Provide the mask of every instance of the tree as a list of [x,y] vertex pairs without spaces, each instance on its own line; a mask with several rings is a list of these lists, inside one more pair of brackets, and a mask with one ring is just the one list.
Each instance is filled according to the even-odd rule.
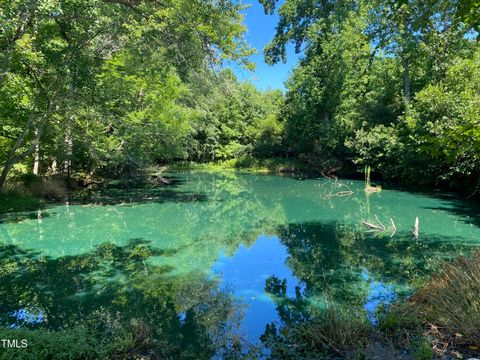
[[[140,64],[151,54],[157,53],[161,55],[155,64],[163,74],[186,84],[198,73],[217,68],[225,61],[235,61],[249,69],[253,66],[247,59],[252,52],[243,39],[242,6],[231,1],[220,2],[205,0],[192,1],[180,0],[165,2],[134,0],[130,1],[116,0],[57,0],[48,3],[15,1],[2,3],[0,45],[2,52],[0,59],[1,92],[6,106],[0,115],[2,143],[12,149],[0,161],[2,165],[1,189],[13,165],[28,158],[37,149],[36,158],[42,150],[52,151],[43,157],[50,157],[50,162],[61,162],[65,164],[63,171],[70,172],[71,166],[86,170],[93,162],[85,158],[87,143],[82,141],[83,131],[96,129],[96,136],[102,140],[104,135],[109,135],[102,122],[102,106],[97,99],[107,101],[108,93],[103,85],[107,79],[101,75],[108,63],[128,53],[129,65]],[[134,108],[138,117],[142,111],[150,111],[150,116],[168,117],[173,124],[176,116],[157,105],[156,114],[148,107],[153,105],[147,101]],[[162,92],[163,83],[155,82],[155,88],[151,87],[143,99],[152,99],[152,94]],[[137,84],[151,75],[144,66],[143,73],[136,72]],[[125,73],[116,82],[132,83]],[[39,146],[43,134],[49,135],[44,147]],[[171,101],[188,104],[183,95]],[[81,165],[72,165],[72,161],[83,157]],[[165,91],[172,90],[170,82]],[[183,127],[179,125],[176,129],[182,132]],[[110,95],[119,97],[113,90]],[[139,51],[132,52],[137,46]],[[156,133],[164,130],[157,128]]]
[[[286,101],[281,113],[285,126],[285,139],[291,151],[310,162],[324,172],[353,171],[356,165],[370,165],[382,176],[414,184],[452,186],[456,181],[461,182],[469,189],[476,187],[477,150],[471,139],[460,135],[464,129],[465,134],[475,137],[477,114],[460,112],[460,108],[470,110],[479,97],[467,92],[476,87],[471,63],[475,46],[470,33],[474,29],[477,10],[475,3],[450,0],[430,1],[403,0],[399,1],[382,0],[322,1],[318,2],[287,0],[278,9],[280,18],[275,36],[265,49],[266,61],[273,63],[284,60],[288,43],[294,43],[296,51],[303,53],[301,60],[287,83]],[[452,87],[452,72],[461,65],[465,73],[455,73],[463,87]],[[265,11],[272,14],[277,2],[264,0]]]

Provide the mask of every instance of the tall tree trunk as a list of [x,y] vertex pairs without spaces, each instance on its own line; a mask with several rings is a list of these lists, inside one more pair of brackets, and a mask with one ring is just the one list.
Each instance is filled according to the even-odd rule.
[[2,190],[5,184],[8,174],[13,166],[16,162],[17,158],[16,153],[17,151],[23,144],[26,136],[30,130],[31,127],[34,120],[36,104],[32,109],[26,124],[24,128],[13,146],[9,154],[6,162],[0,176],[0,190]]
[[67,174],[67,183],[69,187],[70,185],[71,165],[72,161],[73,147],[72,128],[73,116],[68,120],[65,136],[66,158],[64,162],[64,169]]
[[50,170],[52,173],[53,174],[57,174],[58,172],[57,164],[57,160],[55,157],[52,161],[50,168]]
[[51,100],[48,105],[47,109],[40,119],[37,124],[34,142],[25,150],[19,154],[17,154],[18,149],[24,146],[26,136],[30,131],[35,122],[34,121],[36,110],[36,103],[31,111],[30,115],[26,123],[22,132],[17,139],[9,154],[6,162],[0,176],[0,192],[4,186],[9,173],[13,166],[31,154],[35,151],[35,147],[41,136],[43,128],[50,115],[53,103]]
[[34,155],[33,174],[37,176],[39,173],[40,152],[40,142],[39,131],[38,126],[35,130],[35,138]]
[[[65,171],[67,175],[67,186],[70,187],[71,166],[72,162],[73,148],[72,125],[73,126],[75,121],[75,117],[73,114],[68,117],[68,120],[66,126],[65,138],[64,139],[66,155],[63,166]],[[70,98],[75,99],[75,90],[73,74],[70,71],[70,75],[68,86],[68,94]]]
[[402,18],[401,41],[401,57],[403,72],[403,95],[406,102],[410,102],[411,98],[411,89],[410,66],[410,56],[412,48],[412,39],[413,35],[411,30],[409,13],[410,12],[406,11],[402,13],[403,18]]
[[13,166],[14,165],[13,160],[12,162],[10,158],[5,165],[2,172],[0,176],[0,191],[2,190],[5,184],[8,174]]

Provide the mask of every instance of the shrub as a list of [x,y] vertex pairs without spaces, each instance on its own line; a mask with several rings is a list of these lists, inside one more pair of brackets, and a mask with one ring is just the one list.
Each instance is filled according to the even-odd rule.
[[67,192],[65,184],[63,180],[58,178],[48,178],[48,179],[36,181],[31,183],[27,186],[32,195],[38,197],[49,199],[54,199],[59,200],[64,198],[67,196]]
[[5,192],[0,192],[0,213],[27,211],[37,210],[43,206],[42,201],[37,198],[23,194],[18,187],[13,188],[9,185]]
[[82,327],[79,327],[58,332],[43,330],[15,329],[0,329],[0,339],[10,339],[27,340],[28,347],[24,348],[3,348],[0,354],[0,359],[16,359],[21,360],[33,359],[40,360],[47,359],[51,360],[70,359],[99,359],[104,358],[102,351],[101,337],[95,336]]

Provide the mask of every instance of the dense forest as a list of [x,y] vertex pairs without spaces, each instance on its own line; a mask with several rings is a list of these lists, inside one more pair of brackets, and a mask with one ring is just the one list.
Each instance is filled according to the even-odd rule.
[[[287,42],[293,42],[297,51],[303,51],[304,56],[288,81],[286,99],[280,115],[285,127],[284,140],[287,147],[328,172],[341,170],[356,165],[369,165],[385,178],[418,185],[452,187],[459,189],[478,189],[480,144],[480,54],[478,46],[479,6],[478,1],[403,1],[286,1],[279,10],[280,20],[275,37],[265,50],[266,61],[274,63],[285,59],[285,50]],[[265,1],[266,10],[272,12],[275,1]]]
[[281,130],[277,117],[283,94],[278,90],[261,93],[250,84],[238,82],[232,72],[223,66],[228,60],[246,68],[254,66],[246,57],[253,52],[242,38],[245,28],[242,24],[241,5],[228,1],[83,1],[3,1],[1,11],[1,100],[0,161],[2,168],[0,186],[4,185],[6,178],[26,174],[42,175],[60,173],[85,177],[113,177],[151,164],[183,159],[205,162],[249,154],[269,156],[280,142]]
[[277,10],[280,17],[275,36],[264,50],[266,62],[273,64],[285,60],[286,48],[290,42],[303,55],[287,81],[285,95],[280,90],[258,91],[252,83],[238,81],[229,67],[232,63],[249,70],[255,66],[248,58],[255,51],[244,40],[243,5],[234,1],[78,0],[32,1],[2,1],[0,12],[0,162],[1,168],[0,187],[4,188],[6,180],[56,174],[77,177],[85,181],[115,177],[152,165],[184,160],[203,163],[242,158],[294,158],[323,174],[353,175],[369,165],[376,176],[415,186],[451,188],[470,194],[478,191],[480,167],[480,52],[478,45],[479,16],[478,1],[443,0],[439,1],[305,1],[287,0],[276,10],[276,0],[261,0],[267,15]]

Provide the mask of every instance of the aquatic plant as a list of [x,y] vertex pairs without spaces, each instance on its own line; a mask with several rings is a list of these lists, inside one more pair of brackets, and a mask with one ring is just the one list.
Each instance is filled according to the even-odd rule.
[[365,192],[369,193],[373,192],[377,192],[381,191],[381,186],[372,186],[370,180],[371,170],[370,166],[365,166]]
[[311,323],[304,326],[302,330],[306,339],[322,352],[330,353],[334,353],[338,355],[345,355],[357,352],[367,347],[372,331],[372,327],[365,314],[353,313],[349,311],[331,306],[329,306],[323,314],[323,315]]

